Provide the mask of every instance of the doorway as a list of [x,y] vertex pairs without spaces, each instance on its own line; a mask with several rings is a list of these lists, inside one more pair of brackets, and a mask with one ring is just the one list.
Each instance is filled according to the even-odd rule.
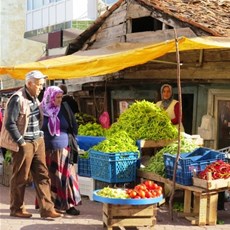
[[214,117],[214,148],[217,149],[221,149],[230,146],[230,90],[224,89],[210,89],[208,95],[208,113]]
[[228,100],[218,100],[217,103],[217,125],[217,148],[220,149],[230,146],[230,99]]
[[[185,133],[192,135],[193,125],[193,112],[194,98],[194,94],[190,93],[192,94],[182,94],[182,122],[184,127]],[[176,99],[178,100],[178,96],[176,93],[175,98]]]

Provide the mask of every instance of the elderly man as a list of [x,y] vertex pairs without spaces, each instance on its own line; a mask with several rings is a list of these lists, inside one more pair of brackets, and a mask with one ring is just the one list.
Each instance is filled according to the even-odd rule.
[[25,190],[29,174],[31,172],[33,179],[40,210],[40,214],[42,218],[56,218],[62,216],[55,211],[53,202],[51,200],[50,180],[46,164],[45,153],[45,147],[43,133],[40,129],[43,121],[43,116],[39,106],[39,101],[37,98],[44,86],[46,76],[39,71],[35,70],[26,74],[25,79],[25,86],[14,93],[8,101],[3,122],[1,135],[0,146],[4,147],[12,151],[12,160],[13,172],[10,187],[10,215],[12,216],[24,218],[29,218],[33,215],[25,210],[24,199]]

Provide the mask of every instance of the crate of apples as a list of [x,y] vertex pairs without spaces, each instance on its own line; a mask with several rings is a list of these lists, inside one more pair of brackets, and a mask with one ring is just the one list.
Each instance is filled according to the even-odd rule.
[[144,182],[137,185],[132,189],[127,189],[126,192],[129,197],[133,199],[139,199],[152,198],[156,198],[161,196],[162,194],[162,187],[157,184],[153,181],[149,180],[145,180]]

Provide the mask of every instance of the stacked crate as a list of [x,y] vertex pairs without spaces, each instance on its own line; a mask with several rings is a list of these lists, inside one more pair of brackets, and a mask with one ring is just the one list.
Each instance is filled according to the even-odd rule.
[[[80,191],[81,195],[88,196],[91,201],[93,198],[93,192],[95,189],[95,181],[92,177],[91,179],[91,174],[90,159],[88,158],[83,158],[79,157],[78,160],[77,170],[79,183]],[[92,147],[105,139],[104,137],[83,136],[78,136],[77,139],[78,144],[80,149],[86,151],[87,151]]]
[[[212,150],[213,149],[204,148],[200,147],[190,153],[184,153],[180,154],[180,157],[178,161],[176,175],[176,183],[189,186],[193,185],[193,180],[192,180],[194,172],[198,173],[206,168],[206,166],[218,160],[222,160],[225,161],[225,154],[221,152]],[[167,178],[171,179],[173,178],[174,166],[176,162],[176,155],[173,155],[168,153],[164,153],[164,161],[166,176]]]
[[91,174],[92,178],[96,179],[97,180],[109,183],[123,183],[132,182],[136,180],[136,172],[138,156],[138,153],[133,152],[111,153],[105,153],[93,150],[90,150],[90,156]]

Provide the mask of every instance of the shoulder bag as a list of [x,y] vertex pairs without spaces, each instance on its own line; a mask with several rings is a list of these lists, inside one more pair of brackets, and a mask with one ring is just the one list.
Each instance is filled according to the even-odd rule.
[[70,127],[68,131],[68,139],[69,155],[69,162],[73,164],[78,162],[78,148],[77,139],[76,141],[75,135],[73,131],[72,117],[71,114],[69,105],[65,102],[63,102],[63,104],[68,115],[68,122]]

